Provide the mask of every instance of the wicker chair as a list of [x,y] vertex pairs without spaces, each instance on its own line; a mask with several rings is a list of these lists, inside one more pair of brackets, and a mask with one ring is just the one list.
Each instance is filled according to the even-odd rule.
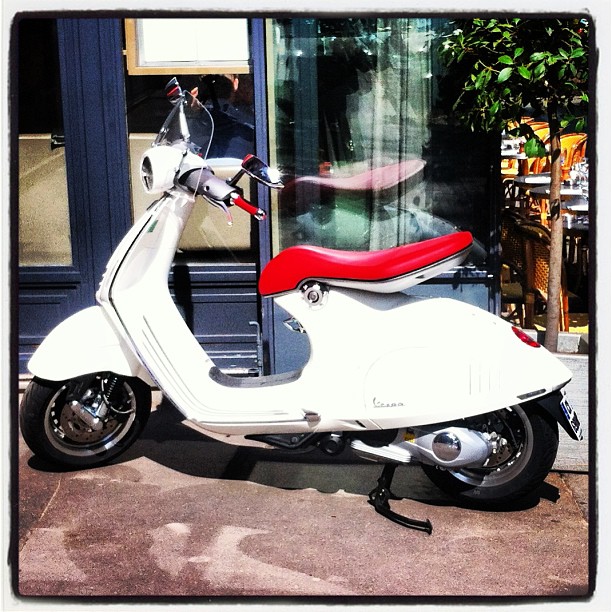
[[[529,328],[533,327],[535,314],[538,310],[543,311],[549,300],[548,289],[550,245],[550,231],[544,225],[529,221],[518,224],[518,229],[523,241],[525,264],[525,326]],[[561,331],[569,331],[569,299],[570,295],[567,289],[565,266],[563,264],[561,279],[561,291],[559,297],[561,309],[561,316],[560,327]]]
[[501,301],[506,310],[505,318],[516,321],[523,327],[525,320],[525,301],[527,293],[526,287],[524,239],[519,229],[520,224],[528,221],[516,211],[508,208],[502,212],[500,238],[502,271],[501,276]]

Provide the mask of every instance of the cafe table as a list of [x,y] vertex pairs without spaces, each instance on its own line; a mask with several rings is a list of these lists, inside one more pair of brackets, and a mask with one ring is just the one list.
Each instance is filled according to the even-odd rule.
[[[577,197],[583,198],[583,188],[579,185],[574,185],[562,184],[560,189],[561,207],[562,210],[570,210],[571,212],[588,212],[588,201],[586,201],[586,211],[584,209],[585,202],[579,205],[584,208],[573,210],[567,208],[567,201]],[[550,196],[550,184],[543,184],[529,188],[529,196],[543,200],[548,200]],[[541,217],[543,220],[547,218],[548,214],[547,207],[541,206]],[[574,205],[578,206],[578,204],[574,201]]]
[[551,178],[550,172],[543,173],[536,173],[516,176],[514,179],[514,184],[519,187],[525,189],[532,189],[537,186],[550,184]]
[[582,195],[576,195],[567,200],[562,202],[562,209],[568,211],[572,213],[584,214],[588,214],[589,210],[589,203],[588,199]]
[[[568,199],[577,196],[582,196],[583,192],[583,188],[580,186],[566,185],[562,184],[560,190],[560,197],[563,199]],[[543,185],[539,185],[529,189],[530,194],[539,198],[548,199],[550,195],[550,186],[545,184]]]

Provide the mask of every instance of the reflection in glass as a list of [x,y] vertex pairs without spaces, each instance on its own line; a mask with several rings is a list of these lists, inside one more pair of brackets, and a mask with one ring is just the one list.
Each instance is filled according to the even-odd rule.
[[[238,172],[244,155],[254,152],[254,129],[253,74],[197,75],[180,75],[179,81],[182,88],[195,94],[201,104],[205,105],[214,121],[213,139],[208,155],[217,175],[223,178],[230,178]],[[128,123],[133,217],[137,219],[153,200],[143,192],[139,176],[141,156],[151,144],[171,109],[171,105],[163,93],[168,80],[167,75],[147,76],[126,76],[127,119]],[[256,254],[250,215],[240,213],[233,214],[234,225],[228,228],[224,214],[212,207],[204,205],[200,200],[189,220],[179,245],[179,256],[191,261],[199,260],[225,262],[255,262]],[[244,178],[239,185],[245,189],[245,197],[251,198],[249,179]]]
[[443,20],[396,18],[346,19],[277,19],[269,25],[268,61],[275,102],[272,109],[272,163],[282,169],[285,189],[278,195],[274,211],[274,252],[297,243],[310,243],[339,249],[376,250],[453,232],[458,225],[473,230],[480,193],[471,187],[469,204],[464,206],[465,185],[458,186],[465,176],[440,173],[442,157],[453,155],[444,142],[452,142],[453,131],[440,129],[442,123],[437,108],[435,40]]

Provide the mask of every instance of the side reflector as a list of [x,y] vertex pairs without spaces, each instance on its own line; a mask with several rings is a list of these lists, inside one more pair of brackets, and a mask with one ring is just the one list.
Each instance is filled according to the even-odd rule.
[[515,326],[512,326],[512,330],[519,339],[523,342],[529,346],[536,348],[542,346],[538,342],[529,336],[529,335],[519,328]]

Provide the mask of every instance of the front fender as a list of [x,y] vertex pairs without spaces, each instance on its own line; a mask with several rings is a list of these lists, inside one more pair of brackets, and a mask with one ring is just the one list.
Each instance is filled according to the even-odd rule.
[[90,373],[104,371],[111,371],[121,376],[138,377],[148,384],[153,385],[151,378],[127,343],[116,333],[100,306],[94,306],[78,312],[66,319],[53,329],[34,353],[28,364],[29,371],[35,376],[49,380],[60,381]]

